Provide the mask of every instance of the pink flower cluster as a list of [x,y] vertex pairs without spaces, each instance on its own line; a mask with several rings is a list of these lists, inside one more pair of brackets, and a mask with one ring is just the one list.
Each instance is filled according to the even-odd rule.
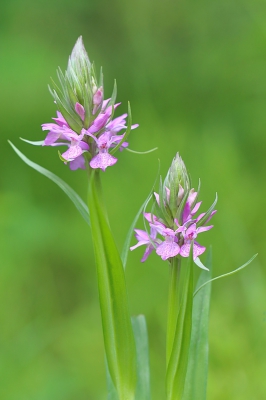
[[[88,153],[89,157],[89,164],[92,169],[101,168],[104,172],[106,168],[113,165],[117,162],[117,158],[109,154],[109,149],[114,147],[122,141],[125,133],[121,135],[117,135],[118,132],[127,128],[126,123],[127,114],[124,114],[112,120],[112,112],[121,104],[110,105],[110,99],[106,100],[102,100],[100,88],[95,94],[93,99],[94,103],[93,115],[101,107],[100,111],[87,130],[83,128],[79,134],[71,129],[65,119],[60,112],[57,112],[57,118],[53,118],[56,123],[47,123],[42,125],[42,129],[49,131],[43,143],[44,146],[58,146],[65,145],[69,148],[62,154],[63,161],[68,162],[71,170],[75,170],[79,168],[85,169],[85,164],[84,153]],[[85,114],[84,107],[80,104],[76,102],[75,111],[84,122]],[[128,142],[122,142],[120,150],[128,146]],[[134,124],[131,129],[137,128],[139,124]]]
[[[138,243],[130,248],[131,251],[140,246],[145,245],[146,247],[144,254],[141,260],[142,262],[146,261],[147,257],[155,250],[158,255],[164,260],[180,255],[182,257],[189,257],[191,246],[193,240],[193,259],[196,260],[207,249],[195,240],[200,233],[210,230],[214,225],[205,226],[205,225],[197,227],[206,214],[207,213],[201,213],[197,218],[195,215],[199,209],[201,202],[194,203],[197,197],[197,193],[193,188],[190,192],[179,221],[175,218],[173,221],[173,225],[171,228],[161,219],[150,213],[144,213],[144,217],[148,222],[150,226],[150,234],[142,230],[135,229],[135,236],[138,241]],[[214,209],[210,214],[205,223],[209,221],[216,212]],[[155,193],[155,198],[159,206],[159,197],[157,193]],[[168,188],[166,188],[167,197],[169,198],[170,192]],[[156,237],[158,233],[162,237],[160,238]]]

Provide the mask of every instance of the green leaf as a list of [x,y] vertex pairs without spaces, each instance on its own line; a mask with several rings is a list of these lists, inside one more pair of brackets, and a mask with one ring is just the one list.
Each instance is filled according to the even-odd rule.
[[[131,320],[132,326],[135,339],[137,355],[137,386],[135,396],[135,400],[150,400],[150,379],[149,356],[148,336],[145,315],[138,315],[140,316],[132,317]],[[108,393],[107,400],[119,400],[119,398],[111,377],[109,371],[107,362],[105,362],[106,367],[107,387]]]
[[148,336],[146,322],[144,315],[140,315],[131,319],[132,323],[135,340],[137,353],[137,385],[135,399],[138,400],[150,400],[150,376],[149,359],[149,355]]
[[88,202],[91,219],[91,226],[97,270],[99,297],[101,312],[105,349],[108,366],[112,380],[121,400],[133,400],[135,391],[136,379],[136,353],[134,337],[128,309],[128,304],[124,271],[122,262],[112,235],[107,216],[102,196],[99,171],[95,170],[91,172],[89,180]]
[[243,269],[247,266],[255,259],[258,254],[257,252],[250,260],[249,260],[244,264],[235,270],[232,271],[228,273],[226,273],[207,281],[197,288],[194,293],[194,296],[206,285],[212,282],[221,278],[227,277],[234,274]]
[[[192,330],[187,375],[186,377],[184,394],[181,400],[206,400],[208,371],[208,352],[209,348],[208,343],[208,336],[209,314],[211,291],[211,285],[207,285],[198,294],[194,299],[192,319]],[[207,255],[206,265],[210,271],[202,271],[198,280],[197,287],[200,287],[207,280],[211,278],[212,260],[211,249]]]
[[105,360],[106,375],[107,383],[107,400],[119,400],[119,398],[115,387],[112,380],[109,370],[107,361]]
[[26,139],[20,137],[21,140],[29,144],[37,146],[43,146],[44,140],[40,141],[30,141]]
[[176,323],[175,336],[173,342],[170,358],[167,366],[166,379],[166,384],[167,400],[181,400],[184,388],[187,369],[189,352],[191,335],[192,323],[193,290],[193,246],[191,246],[190,255],[185,266],[183,284],[183,292]]
[[125,150],[127,150],[129,152],[140,155],[145,155],[152,152],[156,151],[159,148],[157,147],[146,151],[141,151],[143,152],[132,150],[133,149],[125,148]]
[[110,105],[114,105],[116,100],[117,94],[117,87],[116,80],[114,80],[114,85],[113,90],[109,104]]
[[31,161],[22,153],[9,141],[8,141],[11,146],[20,158],[28,165],[57,184],[67,195],[73,203],[82,216],[86,222],[90,225],[90,218],[88,209],[86,205],[80,197],[70,186],[57,176],[48,170]]

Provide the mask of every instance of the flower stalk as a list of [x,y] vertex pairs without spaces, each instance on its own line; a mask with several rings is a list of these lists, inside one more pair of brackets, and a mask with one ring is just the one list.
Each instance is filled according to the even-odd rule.
[[177,319],[180,305],[181,287],[180,283],[181,273],[181,259],[176,257],[171,259],[169,270],[169,283],[168,306],[168,314],[167,329],[166,352],[166,365],[168,366],[169,361],[172,350],[175,335]]
[[[171,303],[170,304],[169,312],[168,331],[167,339],[170,343],[167,343],[168,355],[168,359],[166,375],[166,386],[167,400],[182,400],[185,384],[189,355],[191,337],[192,325],[193,291],[194,287],[193,276],[193,248],[191,248],[190,255],[184,269],[184,279],[182,279],[182,293],[178,311],[174,312]],[[179,297],[180,293],[179,289],[181,280],[177,280],[177,271],[173,271],[171,278],[173,278],[173,284],[170,283],[170,290],[169,297],[173,299],[176,302]]]
[[136,354],[134,337],[128,309],[128,304],[124,271],[120,257],[112,235],[108,220],[107,213],[103,199],[99,171],[91,171],[89,178],[88,205],[91,218],[91,228],[96,262],[100,305],[106,358],[111,378],[116,389],[120,400],[133,400],[135,391],[136,379]]

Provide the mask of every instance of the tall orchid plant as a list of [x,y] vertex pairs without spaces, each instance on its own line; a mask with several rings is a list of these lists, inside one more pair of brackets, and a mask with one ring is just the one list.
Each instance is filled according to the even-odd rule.
[[[11,143],[12,147],[24,162],[52,180],[64,190],[89,225],[92,233],[98,280],[99,296],[106,361],[108,392],[108,400],[150,400],[148,341],[146,324],[144,316],[130,317],[128,306],[126,282],[124,269],[126,265],[128,252],[140,246],[145,246],[144,254],[141,260],[143,263],[153,251],[169,264],[170,271],[168,315],[166,346],[166,400],[179,400],[206,399],[206,392],[208,365],[208,326],[211,280],[211,253],[204,266],[199,257],[207,249],[198,243],[198,235],[214,227],[208,223],[216,212],[217,197],[207,212],[199,213],[201,203],[198,199],[200,187],[195,191],[192,187],[185,165],[180,156],[176,155],[164,181],[160,180],[159,193],[152,192],[139,211],[128,233],[122,253],[118,252],[109,222],[101,187],[101,173],[118,162],[117,150],[129,149],[128,137],[132,129],[138,128],[138,124],[132,125],[130,106],[128,106],[128,113],[114,118],[114,114],[120,103],[116,103],[116,83],[110,98],[104,99],[103,73],[97,80],[94,65],[90,61],[80,37],[77,41],[69,59],[67,69],[65,73],[58,69],[59,86],[53,81],[50,90],[57,108],[57,115],[52,123],[42,124],[43,131],[48,131],[43,141],[33,142],[26,140],[29,144],[56,147],[66,146],[66,150],[62,153],[58,150],[59,158],[73,170],[80,169],[86,170],[88,175],[88,207],[83,201],[67,184],[54,174],[29,160]],[[136,244],[130,247],[131,238],[138,219],[142,213],[145,230],[135,229]],[[194,285],[194,263],[202,270],[198,283]],[[234,271],[222,276],[230,275],[250,263],[255,256],[247,263]],[[150,212],[146,212],[147,206],[153,200]]]

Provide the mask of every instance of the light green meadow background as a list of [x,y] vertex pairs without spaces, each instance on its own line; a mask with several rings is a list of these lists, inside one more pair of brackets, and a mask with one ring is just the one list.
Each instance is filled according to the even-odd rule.
[[[92,244],[89,229],[69,200],[56,185],[28,167],[18,158],[7,143],[8,138],[32,160],[56,173],[73,187],[86,200],[87,185],[85,171],[71,172],[59,159],[55,148],[35,148],[20,141],[19,136],[36,141],[44,138],[40,125],[51,121],[56,109],[47,87],[51,76],[56,77],[56,69],[59,65],[65,70],[68,57],[78,36],[82,35],[89,55],[98,69],[103,66],[106,96],[111,94],[114,77],[118,84],[118,101],[122,102],[116,115],[126,112],[127,100],[131,102],[134,123],[141,126],[130,135],[130,147],[136,150],[146,150],[158,146],[158,152],[140,156],[127,152],[119,153],[119,163],[103,172],[104,189],[114,235],[120,249],[135,214],[151,189],[158,170],[158,158],[164,176],[176,152],[180,151],[195,186],[201,178],[202,211],[206,210],[219,192],[218,211],[213,220],[216,228],[201,235],[200,244],[213,247],[214,276],[237,268],[258,252],[259,256],[249,267],[238,274],[213,284],[210,320],[210,356],[208,400],[260,400],[266,398],[266,266],[265,171],[266,127],[266,2],[261,0],[192,1],[126,0],[83,0],[67,1],[0,0],[0,99],[1,130],[0,187],[0,399],[5,400],[106,400],[103,345]],[[165,348],[165,333],[168,275],[168,265],[154,254],[143,264],[139,263],[143,250],[139,249],[129,255],[127,274],[130,307],[132,315],[143,313],[147,318],[150,342],[152,400],[164,400]]]

